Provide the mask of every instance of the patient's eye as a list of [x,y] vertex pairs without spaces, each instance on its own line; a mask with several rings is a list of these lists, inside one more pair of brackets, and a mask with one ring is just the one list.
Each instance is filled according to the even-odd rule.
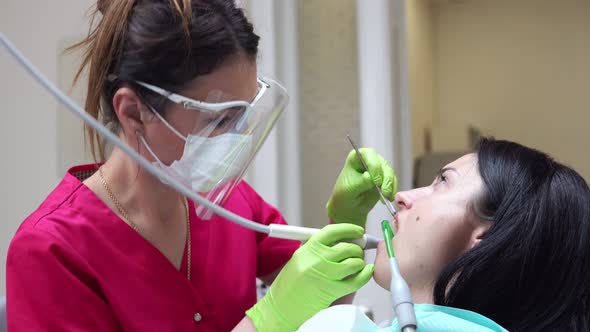
[[446,173],[446,170],[441,169],[438,173],[435,179],[434,184],[437,185],[442,184],[446,184],[448,179],[445,173]]

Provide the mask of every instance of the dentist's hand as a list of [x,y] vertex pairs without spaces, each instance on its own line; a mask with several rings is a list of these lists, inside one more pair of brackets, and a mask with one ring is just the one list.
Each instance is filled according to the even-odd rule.
[[286,331],[295,331],[307,320],[320,311],[328,307],[336,300],[357,290],[369,281],[372,276],[374,269],[373,264],[365,265],[363,250],[356,244],[341,241],[360,238],[364,233],[363,228],[350,224],[326,225],[295,252],[293,256],[281,271],[269,289],[266,295],[255,305],[246,312],[259,332],[271,331],[275,332]]
[[380,186],[385,197],[391,201],[393,200],[397,189],[397,179],[394,172],[385,159],[372,149],[368,148],[361,148],[360,151],[367,165],[369,172],[366,172],[361,162],[358,158],[354,149],[349,153],[344,166],[337,180],[330,198],[326,206],[326,211],[329,218],[335,223],[351,223],[364,227],[367,219],[368,214],[380,198],[378,192],[374,189],[374,185]]

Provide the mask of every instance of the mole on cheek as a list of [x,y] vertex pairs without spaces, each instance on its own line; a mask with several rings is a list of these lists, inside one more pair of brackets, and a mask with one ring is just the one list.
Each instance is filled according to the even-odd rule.
[[416,222],[417,222],[421,219],[420,218],[418,215],[416,218]]

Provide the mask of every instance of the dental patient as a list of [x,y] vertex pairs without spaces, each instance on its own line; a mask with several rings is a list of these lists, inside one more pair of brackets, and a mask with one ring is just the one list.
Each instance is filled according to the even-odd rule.
[[[399,268],[412,293],[419,331],[569,331],[590,331],[590,191],[584,179],[574,170],[555,161],[545,154],[512,142],[482,138],[474,153],[466,155],[443,167],[430,186],[396,193],[394,201],[399,210],[394,221],[395,236],[392,241]],[[382,330],[353,306],[333,306],[317,314],[301,326],[300,331],[336,330],[341,331],[400,331],[397,321]],[[391,279],[387,253],[382,242],[375,260],[374,280],[388,291]],[[331,205],[339,199],[336,188],[327,207],[329,217],[337,223],[340,216],[331,215]],[[366,214],[345,220],[364,227]]]

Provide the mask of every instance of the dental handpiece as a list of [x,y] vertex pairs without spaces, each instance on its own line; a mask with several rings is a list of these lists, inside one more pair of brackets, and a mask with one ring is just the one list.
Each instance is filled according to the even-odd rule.
[[[312,235],[320,231],[320,229],[286,225],[282,224],[269,224],[270,231],[269,236],[287,239],[297,240],[304,241],[308,240]],[[356,239],[352,239],[347,242],[355,243],[365,250],[370,249],[376,249],[380,240],[376,237],[369,234],[364,234],[362,238]]]

